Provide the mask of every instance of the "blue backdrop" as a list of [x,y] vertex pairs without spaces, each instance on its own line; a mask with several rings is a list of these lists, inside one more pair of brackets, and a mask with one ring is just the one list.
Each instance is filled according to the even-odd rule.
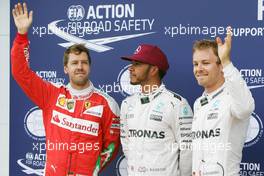
[[[251,117],[249,130],[243,153],[243,160],[241,164],[241,175],[264,175],[264,162],[262,152],[264,147],[263,132],[263,125],[264,111],[263,107],[264,73],[264,57],[263,50],[264,22],[263,18],[264,12],[263,0],[236,0],[230,1],[226,0],[218,1],[205,0],[201,1],[188,0],[182,1],[152,1],[148,0],[124,1],[104,0],[100,1],[92,0],[87,1],[83,0],[75,1],[66,0],[62,1],[31,1],[27,0],[28,8],[34,11],[34,18],[32,27],[29,33],[30,43],[30,61],[31,67],[39,76],[49,81],[67,83],[69,79],[64,75],[62,58],[65,48],[75,42],[85,43],[91,51],[92,63],[92,70],[91,79],[95,86],[113,96],[119,104],[127,95],[131,94],[131,88],[129,84],[127,68],[128,62],[121,60],[119,56],[130,55],[140,43],[156,44],[166,53],[169,60],[170,68],[164,80],[167,87],[187,98],[191,106],[202,92],[202,88],[198,86],[192,72],[192,45],[194,40],[206,38],[213,39],[217,36],[224,37],[228,24],[233,27],[232,61],[239,70],[250,87],[257,107]],[[29,100],[11,77],[10,98],[10,175],[42,175],[45,163],[45,136],[43,128],[41,111]],[[100,174],[104,176],[126,175],[125,168],[126,163],[120,151],[119,156]],[[11,19],[11,41],[15,38],[16,30],[13,21]],[[11,9],[17,1],[11,0]]]

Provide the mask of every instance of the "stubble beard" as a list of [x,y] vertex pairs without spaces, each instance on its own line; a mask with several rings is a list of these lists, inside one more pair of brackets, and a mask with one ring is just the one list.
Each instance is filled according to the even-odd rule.
[[82,79],[72,79],[72,83],[78,86],[85,86],[86,85],[88,81],[88,77],[86,77]]
[[133,81],[130,77],[130,84],[133,85],[139,85],[143,82],[147,80],[147,76],[150,70],[150,66],[148,66],[148,67],[142,75],[144,75],[140,78],[136,78],[135,76],[136,80]]

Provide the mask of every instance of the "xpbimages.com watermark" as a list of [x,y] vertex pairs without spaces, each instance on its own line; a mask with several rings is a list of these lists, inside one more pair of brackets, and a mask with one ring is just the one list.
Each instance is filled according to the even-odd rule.
[[[232,143],[203,143],[199,144],[189,143],[181,142],[183,143],[171,143],[165,144],[165,148],[169,151],[173,153],[179,151],[177,150],[183,151],[187,150],[194,151],[209,152],[207,153],[214,154],[220,152],[229,151],[232,149],[231,144]],[[136,145],[130,144],[129,147],[132,150],[136,149],[139,147]],[[144,145],[144,150],[152,150],[152,146],[149,146],[149,148],[145,146]],[[159,148],[158,150],[160,150]]]
[[181,150],[186,150],[199,151],[210,152],[211,154],[216,153],[222,151],[230,151],[232,149],[231,144],[230,142],[226,143],[182,143],[178,144],[174,143],[168,146],[172,152],[178,149]]
[[47,143],[32,143],[33,145],[33,151],[38,151],[41,153],[47,151],[76,151],[79,153],[83,153],[87,151],[92,151],[92,150],[96,151],[100,149],[99,147],[99,143],[85,142],[76,143],[72,142],[71,143],[61,142],[50,142],[48,139]]
[[139,92],[146,92],[146,93],[157,90],[160,87],[157,85],[146,85],[142,87],[142,86],[137,85],[133,85],[129,84],[123,85],[122,86],[118,83],[117,82],[113,82],[113,84],[108,84],[98,85],[99,90],[106,93],[113,93],[130,92],[134,93]]

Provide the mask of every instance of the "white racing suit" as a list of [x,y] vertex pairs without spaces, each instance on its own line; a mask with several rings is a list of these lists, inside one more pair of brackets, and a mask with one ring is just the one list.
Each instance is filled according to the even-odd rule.
[[157,90],[147,95],[141,93],[135,94],[127,98],[122,102],[121,109],[121,140],[124,154],[127,160],[128,168],[127,168],[129,176],[138,176],[142,175],[147,176],[191,176],[191,159],[192,157],[190,148],[191,140],[191,127],[193,114],[189,105],[185,99],[178,95],[166,89],[164,85],[161,85]]
[[254,109],[254,100],[245,82],[242,78],[238,70],[231,63],[224,68],[225,83],[220,88],[209,94],[204,93],[201,97],[196,100],[194,104],[194,116],[192,129],[193,143],[193,171],[197,175],[206,176],[204,175],[217,176],[239,176],[240,164],[242,156],[242,151],[248,129],[250,116]]

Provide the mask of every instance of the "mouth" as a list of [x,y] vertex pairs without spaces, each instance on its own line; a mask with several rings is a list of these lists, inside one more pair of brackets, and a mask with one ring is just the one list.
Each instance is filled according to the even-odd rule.
[[197,75],[195,76],[198,82],[203,81],[205,81],[207,79],[208,75]]
[[75,75],[84,75],[86,73],[84,72],[76,72]]
[[85,77],[85,74],[83,73],[76,73],[75,76],[78,77]]
[[135,77],[135,75],[133,74],[128,75],[131,77]]
[[196,77],[199,78],[207,77],[209,75],[205,74],[201,74],[203,75],[197,74],[196,73]]

